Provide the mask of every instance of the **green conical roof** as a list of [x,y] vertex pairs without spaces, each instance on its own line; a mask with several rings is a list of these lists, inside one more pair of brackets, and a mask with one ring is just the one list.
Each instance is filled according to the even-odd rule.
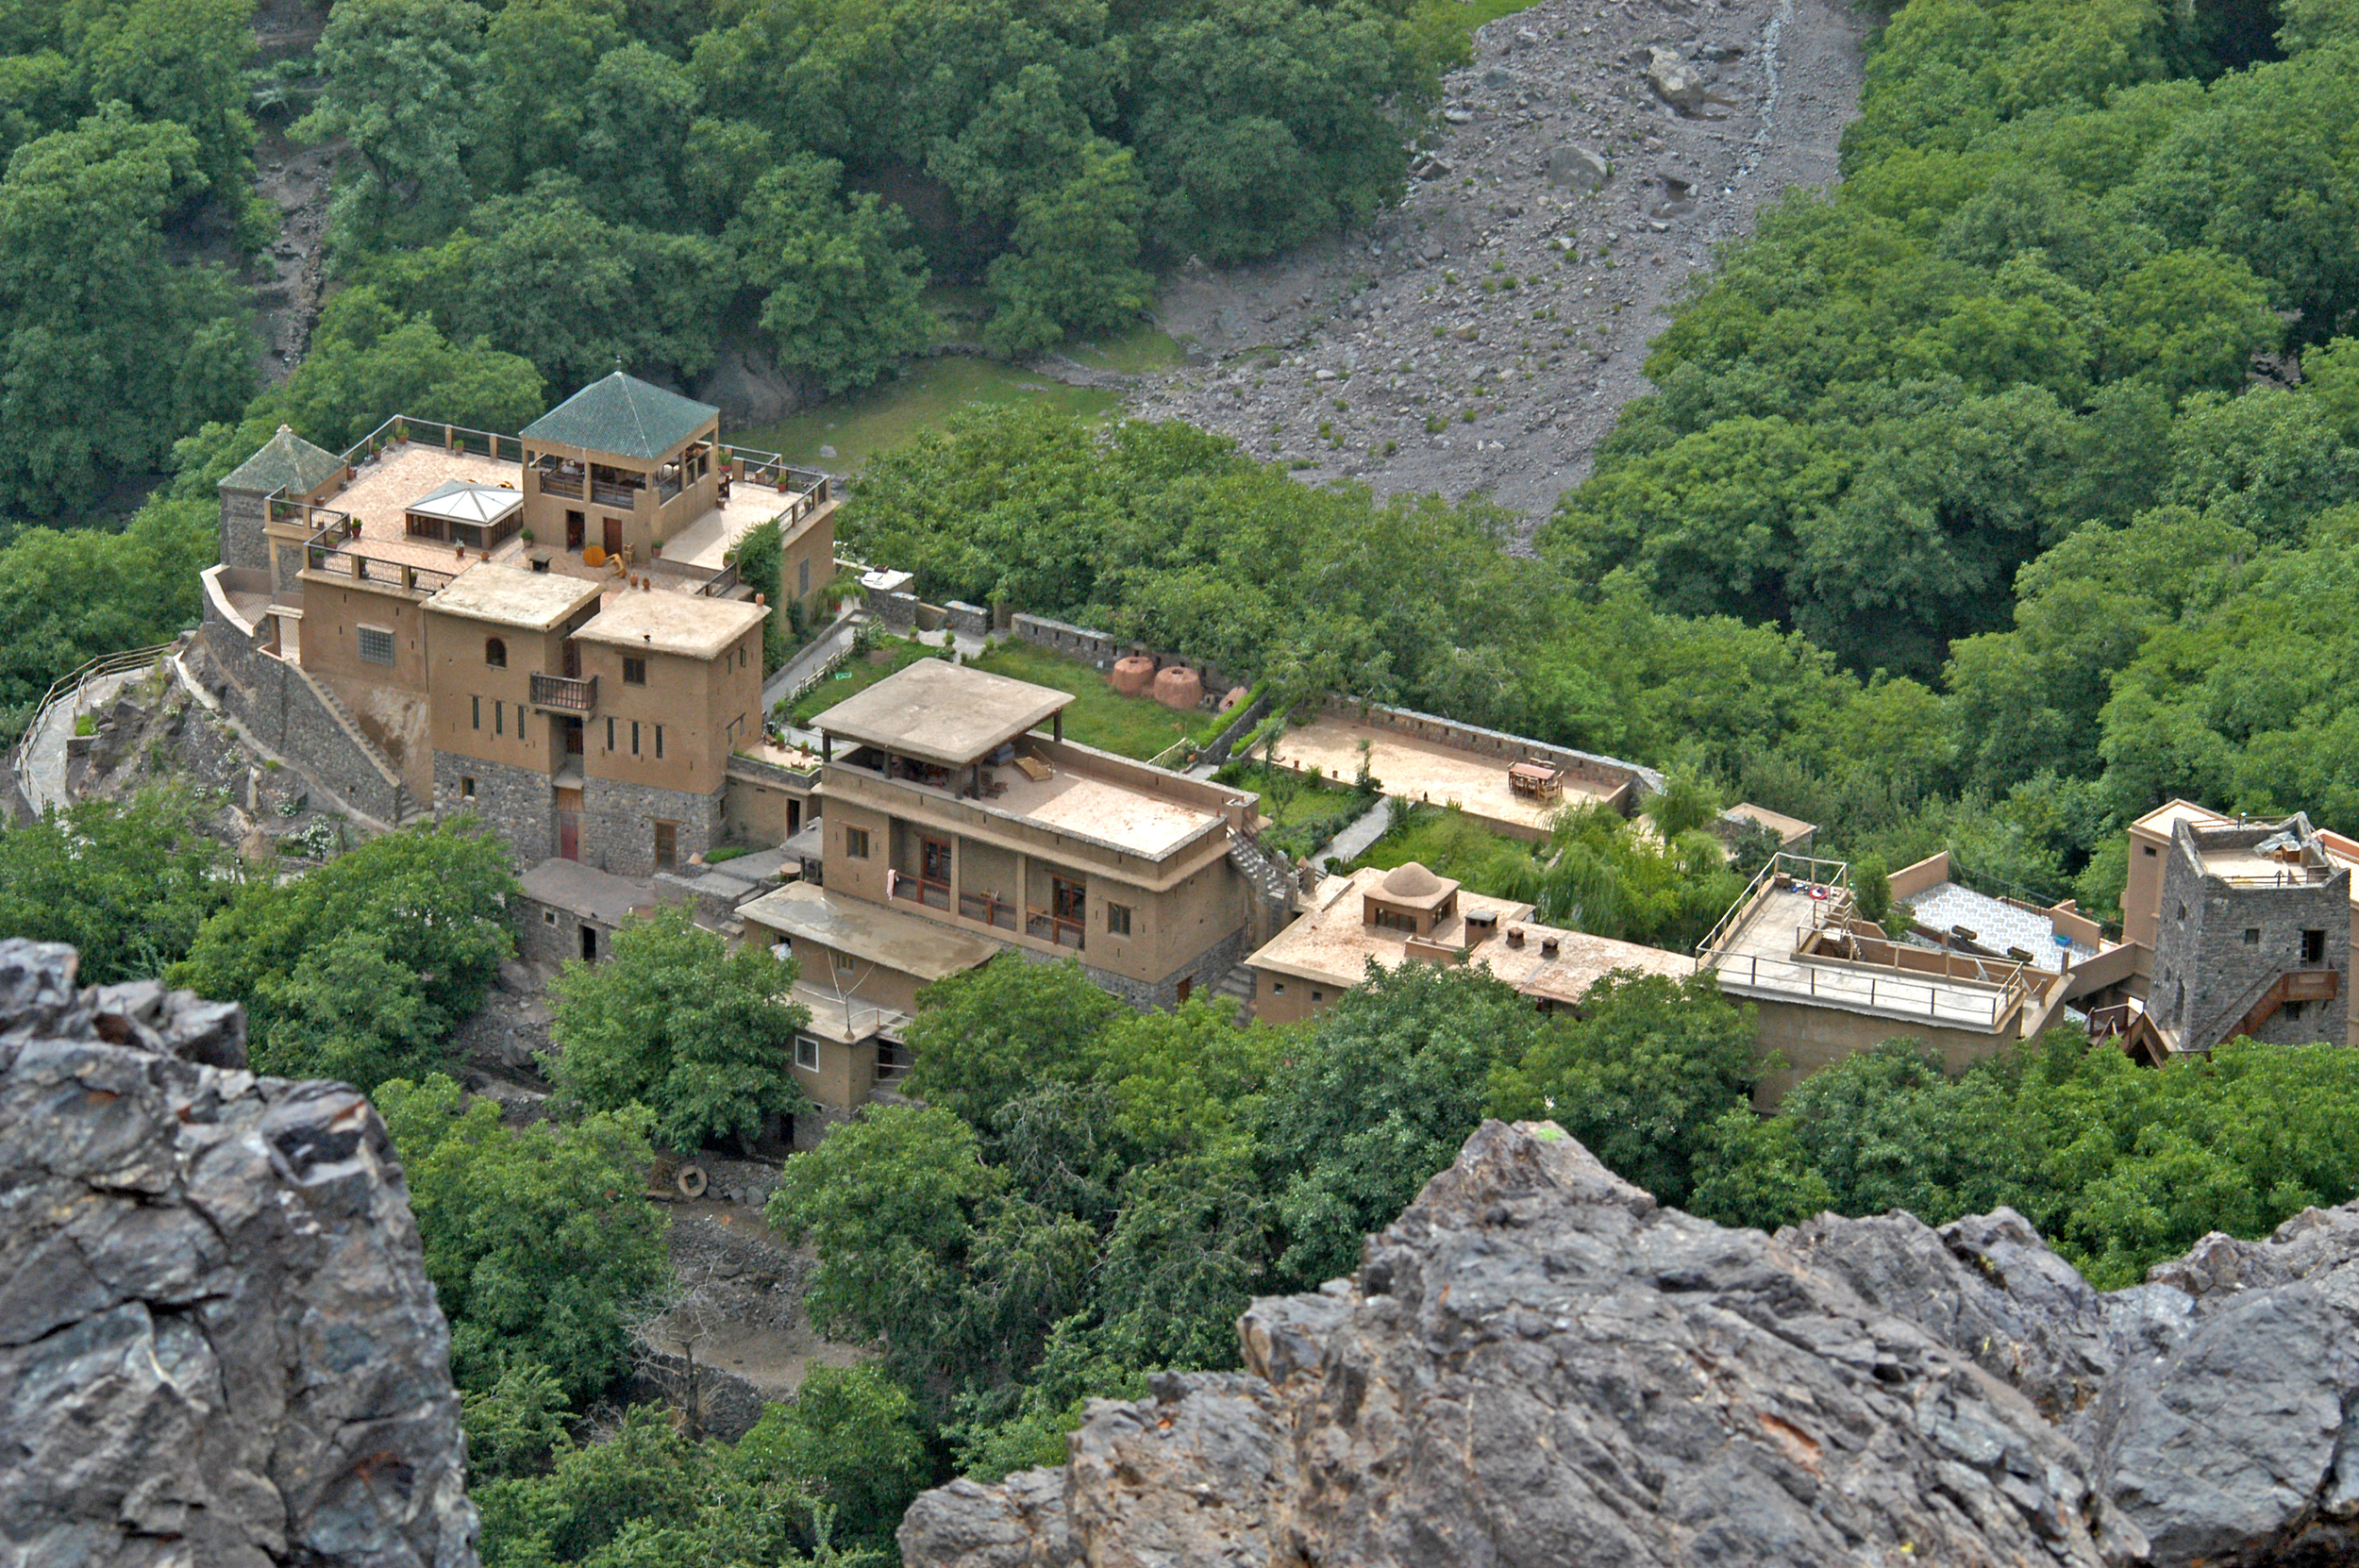
[[717,415],[718,409],[663,390],[618,371],[584,388],[525,428],[525,439],[654,461],[667,456]]
[[219,489],[265,493],[281,491],[298,494],[310,492],[342,473],[343,465],[339,458],[302,439],[282,424],[276,434],[252,457],[219,482]]

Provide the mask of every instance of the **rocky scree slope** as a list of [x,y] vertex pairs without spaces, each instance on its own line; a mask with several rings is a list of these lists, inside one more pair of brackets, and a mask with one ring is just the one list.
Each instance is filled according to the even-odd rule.
[[1864,15],[1832,0],[1543,0],[1478,30],[1473,63],[1447,77],[1440,123],[1413,164],[1407,198],[1363,231],[1259,265],[1222,270],[1187,266],[1163,291],[1156,319],[1204,357],[1134,394],[1139,415],[1182,418],[1235,437],[1256,458],[1287,459],[1312,480],[1354,476],[1382,492],[1485,491],[1533,526],[1581,476],[1625,402],[1644,392],[1647,345],[1710,265],[1710,246],[1748,231],[1758,209],[1793,188],[1835,180],[1841,129],[1857,113]]
[[259,1078],[246,1071],[243,1010],[149,982],[78,991],[71,947],[0,941],[0,1564],[8,1568],[475,1568],[476,1510],[466,1497],[459,1398],[447,1376],[448,1330],[427,1281],[404,1181],[381,1121],[358,1092],[339,1084]]
[[2215,1236],[2133,1290],[2098,1293],[2009,1209],[1932,1229],[1906,1215],[1819,1220],[1775,1235],[1723,1227],[1657,1205],[1551,1125],[1486,1123],[1395,1225],[1368,1242],[1359,1273],[1310,1295],[1258,1300],[1240,1323],[1246,1372],[1158,1376],[1149,1402],[1095,1402],[1063,1469],[1026,1472],[994,1487],[962,1480],[919,1497],[900,1529],[908,1568],[1071,1568],[1082,1564],[1601,1564],[2284,1565],[2359,1562],[2359,1209],[2304,1212],[2261,1244]]

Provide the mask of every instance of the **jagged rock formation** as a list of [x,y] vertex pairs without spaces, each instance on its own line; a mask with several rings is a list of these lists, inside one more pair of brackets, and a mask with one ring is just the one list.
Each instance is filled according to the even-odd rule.
[[2359,1560],[2359,1211],[2307,1212],[2262,1244],[2214,1238],[2135,1290],[2098,1293],[2007,1209],[1933,1230],[1907,1216],[1820,1220],[1776,1235],[1725,1228],[1657,1205],[1550,1125],[1488,1125],[1366,1252],[1359,1274],[1312,1295],[1259,1300],[1241,1322],[1246,1373],[1159,1376],[1151,1402],[1095,1404],[1062,1471],[1033,1471],[989,1488],[964,1480],[919,1497],[900,1529],[909,1568],[1074,1568],[1088,1565],[1531,1564],[2326,1564]]
[[0,942],[0,1564],[8,1568],[474,1568],[476,1512],[466,1498],[459,1401],[447,1370],[447,1327],[428,1285],[402,1175],[375,1109],[347,1086],[256,1077],[245,1070],[243,1011],[149,983],[77,991],[71,947]]

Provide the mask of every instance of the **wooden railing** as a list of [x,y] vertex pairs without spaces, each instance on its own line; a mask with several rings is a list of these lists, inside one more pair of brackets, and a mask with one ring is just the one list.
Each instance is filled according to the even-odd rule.
[[959,913],[962,917],[1012,931],[1017,928],[1017,906],[1014,901],[991,893],[961,892]]
[[1051,942],[1058,945],[1080,950],[1085,948],[1085,929],[1081,923],[1071,921],[1038,909],[1029,909],[1025,933],[1033,939]]
[[947,882],[931,881],[906,874],[895,876],[890,892],[893,897],[948,911],[950,906],[950,891]]
[[536,673],[530,676],[529,697],[531,706],[587,714],[594,709],[596,698],[596,676],[578,678]]

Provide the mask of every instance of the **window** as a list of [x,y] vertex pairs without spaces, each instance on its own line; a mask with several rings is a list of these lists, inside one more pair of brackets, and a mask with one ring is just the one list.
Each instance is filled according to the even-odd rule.
[[772,946],[774,954],[783,958],[792,959],[794,952],[793,939],[791,935],[780,935]]
[[1272,992],[1274,995],[1285,995],[1285,984],[1281,981],[1274,981],[1272,985]]
[[921,876],[924,880],[938,883],[947,883],[951,878],[951,845],[945,841],[925,837],[921,842]]
[[471,698],[472,727],[479,732],[481,726],[480,718],[481,698],[477,695]]
[[504,705],[501,701],[494,699],[494,735],[504,735]]
[[615,720],[610,716],[605,722],[606,726],[606,750],[611,753],[615,749]]
[[807,596],[811,591],[811,561],[807,559],[798,563],[798,596]]
[[358,657],[364,662],[381,665],[392,665],[395,658],[393,634],[389,629],[361,626],[356,628]]
[[1111,935],[1129,936],[1131,931],[1131,908],[1123,905],[1109,903],[1106,907],[1107,929]]
[[1311,994],[1311,1000],[1315,1005],[1323,1003],[1325,998],[1322,991],[1313,989]]
[[869,836],[866,830],[846,826],[845,843],[845,853],[848,858],[863,859],[869,858]]
[[477,793],[477,780],[474,776],[462,776],[460,782],[460,800],[469,804],[475,800]]
[[2324,960],[2326,932],[2322,929],[2305,929],[2302,934],[2301,944],[2302,961],[2306,964],[2317,964]]
[[633,757],[641,754],[641,725],[639,721],[633,721],[631,725],[631,731],[630,753]]
[[1057,920],[1076,925],[1081,924],[1085,918],[1085,885],[1080,882],[1051,876],[1052,912]]
[[2243,929],[2242,940],[2244,945],[2255,945],[2259,943],[2261,934],[2259,928],[2248,928]]
[[661,724],[654,726],[654,757],[661,761],[664,754],[663,738],[663,727]]
[[2185,921],[2187,914],[2187,909],[2185,904],[2182,903],[2177,906],[2176,918],[2181,921]]
[[855,967],[855,960],[852,956],[839,952],[832,955],[832,967],[840,975],[849,975]]
[[816,1041],[808,1036],[798,1035],[795,1040],[795,1063],[798,1069],[814,1073],[818,1071],[818,1049]]
[[2143,853],[2149,857],[2153,857],[2157,855],[2157,849],[2152,845],[2143,846]]
[[503,640],[497,637],[491,637],[486,640],[485,650],[486,664],[491,668],[507,668],[507,653]]
[[644,658],[627,657],[623,658],[623,680],[627,684],[643,686],[646,684],[646,662]]
[[544,909],[542,912],[544,925],[555,926],[558,923],[558,913],[553,909]]

